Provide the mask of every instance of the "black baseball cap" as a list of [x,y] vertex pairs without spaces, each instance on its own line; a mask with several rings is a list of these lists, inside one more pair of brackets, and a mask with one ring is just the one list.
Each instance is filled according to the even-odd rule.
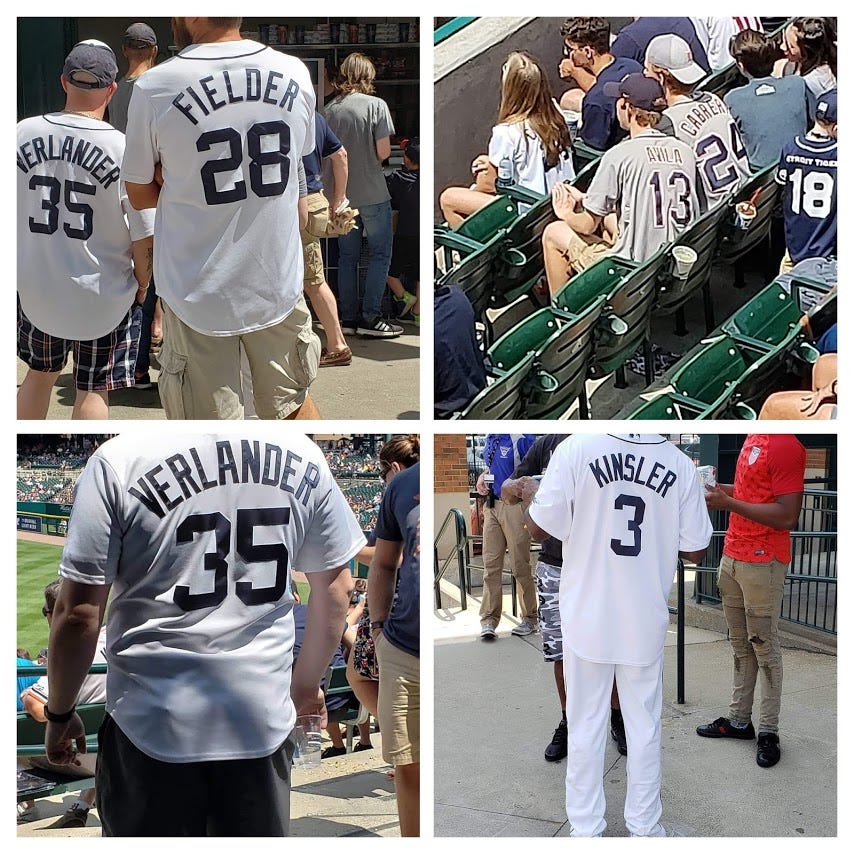
[[100,89],[108,87],[115,81],[118,71],[115,55],[112,49],[106,43],[93,39],[80,42],[72,48],[65,61],[63,69],[63,75],[72,86],[83,89]]
[[404,154],[414,163],[419,163],[420,159],[420,140],[418,137],[414,137],[405,141],[404,150]]
[[834,124],[838,122],[837,95],[837,89],[826,92],[818,98],[815,113],[818,120],[827,124]]
[[124,44],[140,47],[157,46],[157,40],[156,35],[151,27],[145,23],[139,22],[130,25],[125,32],[123,39]]
[[604,92],[608,97],[624,98],[633,106],[641,110],[662,112],[667,106],[662,88],[657,80],[645,76],[641,73],[632,73],[625,76],[619,81],[606,82],[603,87]]

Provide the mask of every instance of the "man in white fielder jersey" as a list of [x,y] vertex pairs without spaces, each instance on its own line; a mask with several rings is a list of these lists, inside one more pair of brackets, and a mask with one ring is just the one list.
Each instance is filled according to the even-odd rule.
[[[107,636],[107,715],[100,732],[96,795],[104,836],[282,836],[288,833],[292,732],[297,714],[326,714],[319,683],[339,639],[352,585],[348,564],[366,541],[319,448],[304,436],[255,430],[232,434],[150,437],[141,445],[137,436],[122,435],[105,442],[90,459],[77,484],[60,571],[63,581],[54,614],[49,647],[51,685],[45,746],[51,762],[76,764],[74,749],[85,750],[84,726],[73,710],[78,689],[89,665],[111,591]],[[311,586],[304,646],[292,670],[294,627],[289,581],[293,566],[305,572]]]
[[577,434],[564,441],[555,450],[539,488],[533,479],[527,485],[527,523],[533,538],[541,541],[550,535],[562,541],[564,559],[559,592],[567,699],[568,745],[566,808],[573,836],[601,836],[606,828],[603,771],[610,693],[616,677],[628,743],[625,821],[631,836],[666,836],[660,823],[662,674],[665,638],[669,621],[667,600],[679,556],[694,563],[701,559],[713,533],[701,486],[692,461],[660,435],[633,434],[616,436]]
[[244,349],[250,365],[256,412],[263,419],[320,417],[307,391],[317,372],[321,350],[302,291],[303,262],[298,219],[297,165],[314,147],[315,94],[307,67],[298,59],[240,36],[240,18],[172,18],[174,37],[182,52],[138,78],[130,103],[123,174],[131,201],[139,209],[156,207],[154,271],[165,314],[159,390],[168,419],[240,419],[243,415],[239,349]]

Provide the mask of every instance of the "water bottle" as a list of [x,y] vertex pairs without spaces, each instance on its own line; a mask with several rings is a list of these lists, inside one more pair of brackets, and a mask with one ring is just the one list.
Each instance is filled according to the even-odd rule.
[[502,157],[499,163],[498,171],[498,175],[495,183],[496,191],[499,192],[513,185],[512,174],[512,163],[508,157]]

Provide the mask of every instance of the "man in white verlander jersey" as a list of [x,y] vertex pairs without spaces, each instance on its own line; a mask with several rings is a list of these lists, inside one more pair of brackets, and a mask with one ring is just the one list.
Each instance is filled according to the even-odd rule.
[[748,180],[751,174],[747,153],[734,118],[726,105],[718,96],[711,93],[694,93],[694,87],[705,75],[705,71],[694,61],[688,43],[677,35],[660,35],[651,40],[645,54],[645,74],[658,80],[664,89],[667,106],[664,114],[671,120],[675,136],[693,148],[701,178],[703,192],[709,209],[724,201],[730,194]]
[[153,215],[132,209],[119,174],[125,146],[125,136],[101,119],[115,89],[116,63],[112,49],[100,42],[92,41],[78,43],[65,60],[61,81],[66,97],[65,110],[22,120],[17,126],[18,294],[18,355],[29,369],[18,392],[18,418],[46,418],[52,388],[73,351],[76,391],[73,418],[105,418],[108,414],[107,391],[133,385],[141,318],[141,308],[151,275]]
[[674,240],[699,214],[696,186],[696,163],[691,147],[655,129],[666,105],[661,85],[637,72],[617,81],[610,81],[602,88],[605,94],[616,99],[616,113],[621,126],[631,135],[603,154],[599,167],[586,193],[566,184],[556,184],[552,191],[553,208],[559,220],[545,227],[542,239],[545,271],[551,294],[557,293],[572,273],[582,271],[607,254],[643,263],[665,244]]
[[[97,780],[99,814],[105,836],[287,835],[292,731],[297,714],[324,713],[320,681],[340,637],[352,584],[348,563],[366,541],[319,448],[303,435],[248,431],[225,435],[185,435],[149,438],[142,447],[138,437],[125,435],[107,441],[94,453],[77,483],[67,539],[59,569],[63,582],[54,613],[49,649],[51,689],[45,745],[50,761],[72,764],[84,730],[73,706],[91,657],[109,595],[111,604],[107,625],[107,716],[100,734]],[[304,646],[292,671],[294,629],[289,582],[293,566],[306,573],[311,587]]]
[[540,541],[550,535],[562,541],[563,564],[559,592],[567,699],[568,759],[566,782],[566,809],[573,836],[600,836],[606,828],[603,768],[609,701],[614,677],[618,688],[628,744],[627,771],[628,784],[624,814],[628,830],[632,836],[666,836],[660,822],[662,673],[665,637],[669,620],[667,600],[679,556],[695,562],[701,559],[713,533],[700,484],[692,461],[660,435],[630,434],[618,436],[577,434],[557,446],[538,490],[533,480],[526,494],[535,496],[526,513],[532,536]]
[[[164,308],[164,343],[161,355],[160,391],[167,418],[242,418],[239,352],[242,345],[251,366],[256,411],[261,418],[315,417],[319,415],[307,393],[320,359],[320,348],[302,292],[303,264],[297,209],[297,165],[314,147],[314,92],[307,67],[300,60],[239,36],[240,18],[173,18],[173,33],[181,53],[147,72],[136,83],[129,110],[128,144],[122,171],[131,200],[137,208],[157,207],[154,269]],[[156,169],[159,162],[162,172],[162,187]]]

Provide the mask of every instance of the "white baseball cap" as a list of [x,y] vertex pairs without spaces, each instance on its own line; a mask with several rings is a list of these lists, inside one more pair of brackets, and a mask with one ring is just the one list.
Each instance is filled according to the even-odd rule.
[[689,44],[682,38],[673,34],[665,34],[654,37],[649,43],[645,55],[646,64],[665,69],[679,82],[689,85],[699,82],[706,74],[705,70],[699,65],[693,61],[693,56]]

